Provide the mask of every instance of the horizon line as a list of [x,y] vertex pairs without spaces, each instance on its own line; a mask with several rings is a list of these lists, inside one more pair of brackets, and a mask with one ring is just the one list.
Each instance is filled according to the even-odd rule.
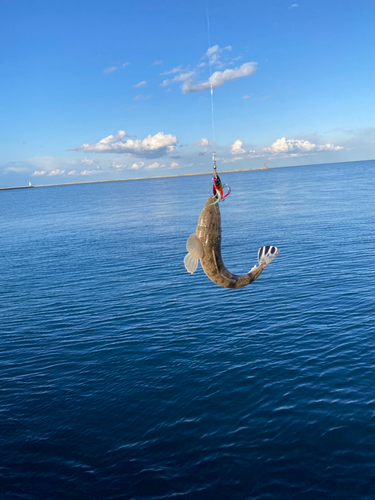
[[[0,190],[22,189],[44,187],[63,186],[70,185],[87,184],[96,183],[117,182],[121,182],[153,179],[172,178],[189,176],[208,175],[213,175],[213,172],[201,172],[197,173],[178,174],[158,176],[139,177],[135,178],[115,179],[96,180],[92,180],[71,182],[50,184],[34,185],[28,186],[6,187],[0,187]],[[221,171],[220,174],[224,174],[234,172],[241,172],[263,170],[269,170],[275,167],[258,167],[260,168],[245,169],[229,170],[225,171]]]
[[[93,180],[70,182],[64,183],[48,184],[25,186],[5,187],[0,187],[0,190],[5,190],[24,189],[38,187],[48,187],[69,185],[114,182],[132,181],[153,179],[170,178],[204,175],[213,175],[213,172],[199,172],[195,173],[177,174],[172,175],[154,176],[132,178],[118,179]],[[329,165],[344,163],[358,163],[375,161],[375,157],[374,159],[358,160],[336,162],[338,161],[333,162],[315,163],[303,165],[291,165],[280,167],[262,167],[247,169],[224,170],[220,172],[225,174],[230,173],[266,170],[281,168],[289,168],[310,166]]]

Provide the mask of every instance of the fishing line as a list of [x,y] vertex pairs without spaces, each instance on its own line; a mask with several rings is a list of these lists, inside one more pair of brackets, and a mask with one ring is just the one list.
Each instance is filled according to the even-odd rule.
[[[213,93],[212,74],[212,62],[213,58],[211,53],[210,26],[208,3],[206,4],[207,14],[207,30],[208,46],[207,55],[209,59],[210,86],[211,100],[211,110],[212,132],[212,149],[213,171],[213,196],[216,201],[213,202],[212,205],[224,200],[231,192],[230,187],[226,184],[223,185],[217,172],[216,160],[215,145],[216,147],[215,138],[214,113]],[[213,54],[218,50],[218,46],[215,46],[215,51],[214,49]],[[226,189],[226,193],[224,195],[224,189]]]
[[[214,113],[213,92],[213,88],[211,80],[212,72],[212,64],[210,54],[208,54],[209,62],[210,83],[211,103],[211,113],[212,129],[212,133],[213,151],[215,147],[215,136],[214,117]],[[208,47],[208,51],[211,47],[210,36],[210,28],[209,15],[208,4],[207,7],[207,29]]]

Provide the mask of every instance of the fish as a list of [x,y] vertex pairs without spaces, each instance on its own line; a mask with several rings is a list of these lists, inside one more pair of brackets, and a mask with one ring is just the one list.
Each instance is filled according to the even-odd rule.
[[203,270],[209,279],[221,287],[235,289],[244,287],[251,283],[258,278],[267,265],[279,254],[279,249],[274,246],[264,246],[258,250],[258,267],[256,264],[248,273],[241,275],[237,275],[228,271],[223,262],[221,254],[221,218],[219,204],[214,204],[215,197],[210,196],[206,202],[198,220],[196,232],[190,235],[185,246],[188,252],[184,259],[185,268],[191,275],[195,272],[198,266],[198,260],[200,260]]

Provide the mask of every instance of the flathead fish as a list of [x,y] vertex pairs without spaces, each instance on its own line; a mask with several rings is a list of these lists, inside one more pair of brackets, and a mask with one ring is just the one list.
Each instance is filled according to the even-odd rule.
[[241,275],[236,275],[228,271],[223,262],[221,254],[221,221],[219,203],[213,204],[215,197],[210,197],[207,201],[200,215],[195,233],[191,234],[187,241],[186,246],[188,253],[185,257],[184,262],[187,271],[192,274],[197,268],[199,259],[203,269],[208,278],[221,287],[230,288],[241,288],[249,284],[258,278],[264,269],[279,253],[279,249],[274,246],[265,246],[259,249],[258,254],[258,266],[255,265],[248,273]]

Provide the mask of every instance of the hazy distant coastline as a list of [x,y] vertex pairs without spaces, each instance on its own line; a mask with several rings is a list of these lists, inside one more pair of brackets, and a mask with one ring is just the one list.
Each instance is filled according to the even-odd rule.
[[[170,178],[179,177],[193,176],[206,175],[211,175],[214,173],[212,171],[210,172],[190,173],[184,174],[167,175],[159,176],[154,176],[134,178],[120,179],[95,180],[87,181],[82,181],[62,183],[50,184],[46,184],[29,186],[7,187],[0,187],[0,190],[4,190],[21,189],[31,188],[59,186],[72,185],[85,184],[96,183],[117,182],[132,181],[152,179]],[[223,174],[235,172],[242,172],[251,171],[266,170],[274,168],[272,167],[266,167],[268,168],[260,167],[262,168],[242,169],[224,171],[220,171],[219,174]]]

